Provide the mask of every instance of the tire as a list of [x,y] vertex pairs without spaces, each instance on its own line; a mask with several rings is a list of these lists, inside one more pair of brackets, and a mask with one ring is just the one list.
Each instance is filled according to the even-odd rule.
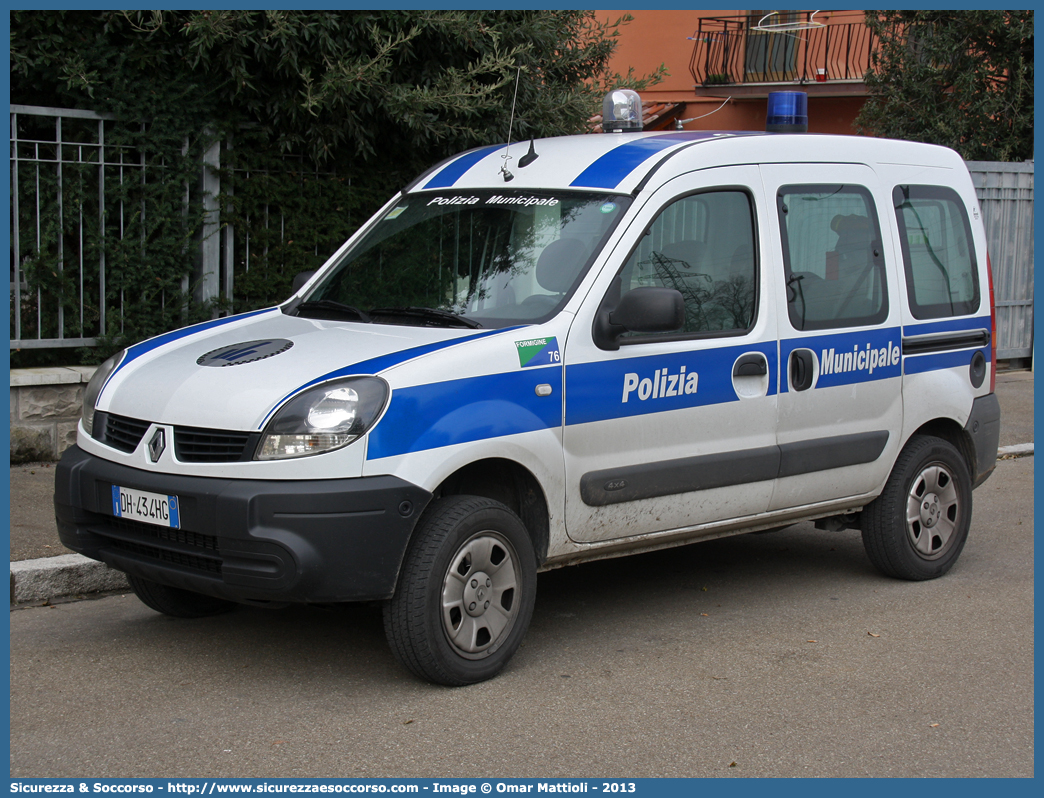
[[442,685],[460,686],[490,679],[500,671],[519,647],[532,616],[536,592],[536,559],[530,537],[520,519],[504,505],[491,499],[468,496],[452,496],[438,499],[424,512],[403,565],[396,594],[384,607],[384,625],[389,644],[398,661],[420,678]]
[[968,536],[972,511],[972,489],[968,466],[961,454],[948,442],[935,437],[914,435],[903,448],[881,495],[864,510],[862,516],[862,537],[869,560],[885,575],[908,580],[925,580],[939,577],[946,573],[958,559]]
[[230,611],[237,606],[236,602],[226,600],[168,586],[128,574],[128,581],[134,593],[145,605],[156,611],[166,615],[182,618],[196,618],[212,616]]

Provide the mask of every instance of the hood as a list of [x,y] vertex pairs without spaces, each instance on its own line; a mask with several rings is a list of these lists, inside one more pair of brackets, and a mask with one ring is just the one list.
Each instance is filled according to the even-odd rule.
[[100,394],[97,407],[102,411],[147,421],[211,429],[249,431],[260,430],[272,411],[303,388],[333,378],[355,374],[375,374],[426,352],[500,331],[381,325],[299,318],[274,309],[210,322],[163,335],[129,348],[124,358]]

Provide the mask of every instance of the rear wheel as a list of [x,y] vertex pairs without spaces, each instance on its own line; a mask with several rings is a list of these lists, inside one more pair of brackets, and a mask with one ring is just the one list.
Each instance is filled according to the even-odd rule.
[[151,581],[132,575],[128,575],[128,581],[136,596],[147,606],[156,611],[173,617],[190,618],[205,617],[225,613],[235,608],[237,604],[231,601],[192,592]]
[[416,538],[405,559],[396,596],[384,606],[384,624],[389,643],[397,659],[417,676],[436,683],[457,686],[486,680],[497,674],[517,650],[529,624],[535,602],[536,562],[531,540],[521,520],[505,506],[490,499],[467,496],[452,496],[437,500],[428,508],[416,531]]
[[958,451],[949,443],[939,438],[918,435],[911,438],[900,454],[882,494],[862,512],[862,535],[867,554],[875,566],[886,575],[911,580],[931,579],[945,574],[957,560],[967,539],[972,511],[972,489],[968,466]]

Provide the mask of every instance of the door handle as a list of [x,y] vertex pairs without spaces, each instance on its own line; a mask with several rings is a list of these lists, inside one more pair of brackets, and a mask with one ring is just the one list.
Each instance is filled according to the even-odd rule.
[[790,377],[791,387],[796,391],[803,391],[809,389],[812,385],[814,373],[814,355],[812,351],[807,349],[795,349],[790,356]]
[[763,376],[767,374],[767,363],[764,355],[757,353],[748,353],[741,356],[735,363],[732,377]]

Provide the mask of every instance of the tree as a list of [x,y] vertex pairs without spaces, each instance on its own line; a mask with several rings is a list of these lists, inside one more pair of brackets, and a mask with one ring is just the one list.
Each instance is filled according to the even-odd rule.
[[40,105],[43,101],[148,117],[175,103],[228,122],[256,124],[280,151],[306,155],[318,165],[357,166],[413,174],[459,150],[506,140],[515,102],[513,138],[581,132],[609,86],[640,88],[660,78],[612,75],[607,68],[622,21],[606,25],[586,11],[227,11],[97,11],[11,12],[12,102]]
[[874,135],[934,143],[951,147],[968,160],[1014,161],[1033,158],[1033,11],[936,10],[930,11],[866,11],[866,23],[880,40],[865,78],[869,96],[856,121],[857,128]]

